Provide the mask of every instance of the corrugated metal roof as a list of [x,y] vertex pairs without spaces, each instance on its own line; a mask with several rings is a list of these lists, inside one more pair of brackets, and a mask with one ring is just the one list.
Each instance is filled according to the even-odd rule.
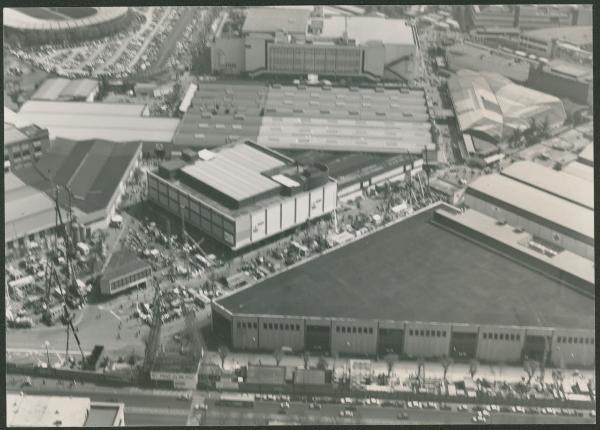
[[35,93],[31,96],[31,100],[57,100],[61,94],[70,83],[69,79],[63,78],[50,78],[45,80]]
[[356,44],[363,44],[370,41],[380,41],[385,44],[406,45],[414,45],[415,41],[412,29],[404,20],[398,19],[391,19],[369,16],[356,16],[350,17],[332,16],[324,19],[323,30],[319,38],[341,38],[346,30],[349,39],[356,40]]
[[583,164],[576,161],[574,161],[563,167],[562,171],[571,175],[573,175],[585,180],[593,184],[594,180],[594,168]]
[[146,104],[103,103],[74,102],[52,101],[45,101],[31,100],[24,103],[18,114],[27,113],[69,114],[101,116],[122,116],[137,117],[142,116]]
[[242,30],[244,33],[259,32],[273,33],[279,31],[286,31],[290,33],[305,33],[307,29],[310,15],[310,11],[295,9],[284,9],[264,7],[258,8],[251,8],[247,10],[246,17]]
[[15,143],[27,140],[28,139],[27,135],[26,135],[17,128],[10,124],[6,123],[4,125],[4,145],[6,146]]
[[202,182],[236,200],[242,200],[264,192],[279,188],[279,184],[260,173],[286,164],[281,161],[245,144],[237,144],[218,151],[213,159],[207,161],[199,160],[195,164],[186,166],[180,170],[197,180]]
[[594,238],[594,212],[590,210],[517,181],[498,174],[493,174],[480,177],[470,184],[467,191],[474,190],[487,195],[542,218],[589,238]]
[[592,183],[567,173],[556,171],[552,169],[530,161],[518,161],[504,169],[501,173],[503,175],[527,184],[592,210],[594,209],[594,188]]
[[5,242],[51,227],[55,224],[55,214],[53,201],[44,193],[26,184],[11,172],[4,174],[5,188]]
[[87,98],[99,85],[98,81],[91,79],[79,79],[70,81],[68,85],[63,90],[60,95],[61,98]]
[[593,165],[594,159],[594,145],[592,144],[588,144],[579,154],[579,158]]

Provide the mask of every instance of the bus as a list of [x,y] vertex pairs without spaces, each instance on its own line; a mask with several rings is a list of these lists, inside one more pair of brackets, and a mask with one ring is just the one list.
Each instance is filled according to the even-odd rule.
[[221,394],[219,399],[218,404],[222,406],[249,407],[254,407],[254,396],[248,394],[228,393],[226,394]]

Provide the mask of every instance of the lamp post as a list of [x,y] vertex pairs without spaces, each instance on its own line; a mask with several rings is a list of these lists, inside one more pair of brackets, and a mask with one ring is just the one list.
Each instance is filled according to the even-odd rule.
[[46,349],[47,359],[47,363],[49,369],[51,367],[49,355],[49,346],[50,344],[48,340],[47,339],[44,343],[45,349]]

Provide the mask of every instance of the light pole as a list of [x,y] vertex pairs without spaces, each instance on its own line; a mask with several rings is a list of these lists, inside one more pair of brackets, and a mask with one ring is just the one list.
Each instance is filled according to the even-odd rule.
[[49,355],[49,346],[50,344],[48,340],[47,339],[44,343],[45,349],[46,349],[47,359],[47,363],[49,369],[51,367]]

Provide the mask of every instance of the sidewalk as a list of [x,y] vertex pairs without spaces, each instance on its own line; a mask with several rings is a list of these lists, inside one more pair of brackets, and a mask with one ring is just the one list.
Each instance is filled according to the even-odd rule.
[[[521,381],[523,377],[527,378],[527,374],[521,366],[504,366],[484,364],[480,363],[473,379],[486,379],[490,381],[502,381],[512,383]],[[231,372],[235,369],[248,364],[259,365],[276,365],[275,358],[271,354],[230,353],[225,360],[225,370]],[[411,376],[417,376],[417,361],[399,361],[394,364],[392,371],[392,378],[397,379],[401,382],[405,381]],[[590,378],[595,387],[595,370],[580,370],[577,376],[573,375],[574,370],[563,370],[564,377],[563,384],[566,388],[578,382],[586,383]],[[462,381],[471,377],[469,363],[454,363],[449,367],[446,378],[450,382]],[[338,358],[324,357],[328,364],[328,369],[333,369],[335,360],[335,370],[337,376],[341,376],[344,372],[348,372],[350,358]],[[425,361],[425,374],[427,378],[443,378],[443,366],[437,361]],[[280,367],[304,367],[304,362],[301,355],[285,355],[280,363]],[[383,360],[371,360],[373,374],[388,374],[388,364]],[[205,356],[205,361],[221,365],[221,359],[217,353],[210,351]],[[311,355],[309,362],[309,367],[316,367],[320,357]],[[545,383],[551,383],[551,368],[546,368]],[[540,375],[536,372],[535,379]]]

